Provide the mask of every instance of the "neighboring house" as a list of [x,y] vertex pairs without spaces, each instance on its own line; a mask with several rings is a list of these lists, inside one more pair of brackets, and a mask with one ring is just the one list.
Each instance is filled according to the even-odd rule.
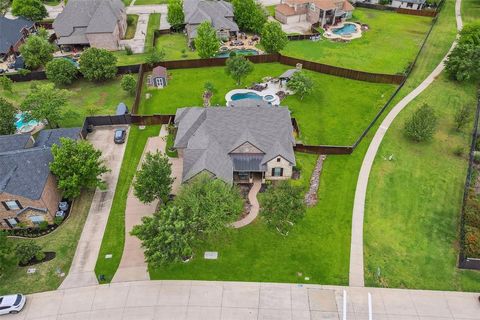
[[350,18],[354,9],[353,5],[348,0],[281,0],[280,4],[275,7],[275,18],[283,24],[292,24],[300,22],[308,22],[314,25],[318,24],[322,28],[325,24],[332,25]]
[[163,88],[168,85],[167,84],[167,78],[168,76],[166,67],[158,66],[152,70],[152,74],[147,79],[148,85],[151,86],[159,88]]
[[231,3],[221,0],[184,0],[185,28],[189,42],[191,43],[197,36],[197,30],[200,24],[205,21],[209,21],[217,32],[219,38],[228,38],[236,34],[239,30],[238,26],[234,21],[233,7]]
[[53,222],[61,197],[61,193],[57,186],[56,179],[49,169],[49,164],[53,159],[50,149],[53,144],[58,144],[61,137],[68,137],[74,139],[80,138],[80,128],[72,128],[68,129],[42,130],[35,139],[29,134],[19,134],[0,136],[0,229],[16,228],[20,222],[28,227],[45,221],[49,223]]
[[213,177],[221,179],[229,183],[251,183],[255,177],[264,180],[279,180],[291,178],[293,169],[296,162],[293,148],[295,144],[290,114],[288,108],[267,106],[250,104],[243,102],[231,107],[210,107],[206,108],[194,107],[177,109],[175,120],[175,125],[177,129],[174,146],[183,162],[182,182],[186,182],[204,171]]
[[125,6],[121,0],[69,0],[65,8],[58,16],[53,23],[58,45],[77,45],[88,46],[110,50],[118,50],[120,40],[124,37],[127,26],[127,20]]
[[9,19],[3,16],[0,16],[0,61],[6,59],[9,55],[19,53],[19,47],[23,44],[25,40],[30,34],[36,30],[35,23],[31,21],[21,17],[14,19]]
[[416,10],[422,10],[426,2],[426,0],[393,0],[391,4],[392,7],[398,8],[402,8]]

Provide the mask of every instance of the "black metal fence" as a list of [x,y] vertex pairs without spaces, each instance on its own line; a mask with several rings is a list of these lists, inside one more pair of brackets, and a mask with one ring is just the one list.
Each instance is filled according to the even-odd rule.
[[480,91],[479,93],[476,111],[473,125],[471,147],[470,145],[469,162],[465,182],[461,214],[460,229],[460,246],[458,263],[458,267],[464,269],[473,269],[480,270],[480,259],[473,258],[467,257],[465,252],[466,230],[466,218],[465,220],[468,198],[472,187],[472,179],[474,175],[474,157],[476,149],[476,144],[478,136],[478,127],[480,115]]

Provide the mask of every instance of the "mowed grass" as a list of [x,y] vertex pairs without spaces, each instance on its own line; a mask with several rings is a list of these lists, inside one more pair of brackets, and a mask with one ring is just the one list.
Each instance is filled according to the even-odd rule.
[[364,23],[369,25],[369,30],[362,33],[362,37],[345,43],[329,41],[325,39],[315,42],[307,40],[299,41],[290,41],[287,46],[281,53],[285,55],[312,61],[353,69],[371,72],[392,74],[403,72],[413,60],[431,24],[431,18],[400,14],[392,12],[360,8],[355,8],[351,21]]
[[[346,285],[348,281],[348,268],[351,212],[350,211],[351,203],[343,201],[353,192],[352,185],[355,175],[348,171],[353,158],[344,156],[333,156],[324,163],[325,176],[322,176],[319,202],[315,207],[308,209],[306,215],[292,230],[287,237],[282,236],[275,230],[268,227],[260,217],[249,226],[235,230],[231,229],[226,232],[200,242],[195,247],[195,257],[190,263],[179,263],[159,268],[150,268],[150,279],[184,279],[273,282],[308,283],[337,284]],[[296,158],[301,170],[301,179],[293,182],[307,189],[309,181],[317,156],[297,153]],[[202,258],[205,251],[219,251],[219,260],[206,260]],[[304,278],[309,276],[310,280]]]
[[156,43],[155,45],[158,50],[163,50],[165,53],[165,60],[171,60],[194,59],[198,59],[199,57],[196,51],[192,51],[188,48],[187,44],[187,40],[186,36],[182,33],[173,33],[171,34],[161,35],[156,38]]
[[[471,124],[461,134],[453,130],[453,114],[466,103],[475,109],[475,84],[461,84],[451,81],[444,74],[402,112],[387,133],[385,137],[373,166],[367,196],[365,234],[365,268],[367,285],[376,286],[403,287],[430,289],[480,291],[480,272],[456,269],[456,261],[458,253],[459,221],[463,188],[467,165],[466,155],[460,157],[453,154],[454,149],[463,148],[467,153],[469,149]],[[430,72],[449,48],[454,38],[455,28],[454,0],[447,0],[419,62],[402,93],[412,89]],[[403,122],[423,103],[427,103],[435,109],[439,118],[439,128],[432,142],[416,144],[406,140],[403,134]],[[478,3],[472,1],[464,1],[462,9],[462,16],[465,22],[479,19]],[[394,154],[394,161],[385,161],[385,157]]]
[[[160,126],[148,126],[141,131],[138,126],[131,125],[126,148],[115,192],[112,206],[110,212],[106,228],[102,241],[100,251],[95,268],[96,276],[104,275],[107,283],[111,281],[119,265],[123,251],[125,238],[125,212],[127,196],[135,174],[148,137],[157,136],[160,131]],[[112,259],[105,259],[105,254],[112,254]]]
[[[68,274],[82,230],[92,202],[94,191],[84,191],[75,201],[68,219],[57,229],[53,232],[43,237],[32,240],[42,247],[42,251],[52,251],[56,252],[56,256],[53,260],[29,267],[18,267],[10,273],[3,276],[0,285],[0,295],[9,294],[20,292],[26,294],[37,292],[56,290],[64,279],[57,273],[57,269],[62,273]],[[26,240],[17,238],[11,238],[15,245]],[[27,268],[36,268],[35,274],[27,274]]]
[[[63,111],[64,117],[60,122],[60,126],[65,127],[73,127],[82,125],[85,117],[91,115],[104,115],[115,114],[116,106],[122,101],[130,107],[133,103],[134,97],[122,90],[120,85],[121,77],[115,79],[103,82],[90,82],[83,79],[77,80],[71,85],[64,88],[71,93],[66,106]],[[15,82],[13,86],[13,93],[0,89],[0,95],[8,100],[18,107],[35,84],[49,83],[45,80],[43,81]]]
[[[296,95],[288,97],[282,102],[282,106],[288,106],[292,113],[299,123],[301,134],[300,138],[304,143],[313,144],[352,144],[395,90],[395,86],[357,81],[327,75],[304,70],[313,79],[315,84],[313,93],[302,100]],[[274,63],[270,64],[256,64],[253,71],[245,80],[241,86],[237,86],[234,80],[227,75],[224,67],[169,70],[170,79],[167,87],[163,89],[148,89],[145,85],[139,110],[139,114],[175,114],[177,108],[203,105],[202,95],[205,82],[212,82],[216,89],[212,101],[212,105],[224,106],[226,93],[234,89],[244,87],[267,76],[277,76],[292,67]],[[147,93],[152,96],[146,100]]]

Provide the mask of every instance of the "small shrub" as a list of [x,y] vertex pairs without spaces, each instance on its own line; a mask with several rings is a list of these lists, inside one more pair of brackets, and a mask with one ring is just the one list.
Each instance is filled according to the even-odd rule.
[[454,150],[454,155],[455,155],[459,157],[463,156],[465,150],[463,146],[457,146]]
[[31,259],[35,257],[38,252],[42,250],[42,248],[32,240],[27,240],[29,241],[23,241],[16,245],[15,252],[17,257],[22,264],[27,264]]
[[44,252],[42,251],[38,251],[35,255],[35,259],[38,261],[42,261],[44,260],[46,256]]
[[43,221],[39,223],[38,227],[40,231],[44,231],[47,230],[48,226],[48,223],[45,221]]
[[135,19],[134,18],[133,16],[129,15],[127,17],[127,23],[129,26],[133,24]]
[[125,46],[126,55],[132,55],[133,53],[133,51],[131,47],[129,46]]
[[63,222],[64,218],[62,217],[57,217],[59,216],[55,217],[54,222],[55,225],[59,225]]
[[417,109],[405,123],[404,130],[407,137],[416,142],[420,142],[430,140],[433,136],[435,132],[437,124],[437,117],[433,109],[429,105],[425,104],[418,109]]
[[18,69],[18,71],[17,71],[20,75],[25,76],[31,73],[31,71],[27,69]]
[[480,151],[474,151],[474,162],[478,164],[479,162],[480,164]]
[[467,257],[474,258],[480,257],[480,229],[474,227],[466,226],[465,241],[465,253]]

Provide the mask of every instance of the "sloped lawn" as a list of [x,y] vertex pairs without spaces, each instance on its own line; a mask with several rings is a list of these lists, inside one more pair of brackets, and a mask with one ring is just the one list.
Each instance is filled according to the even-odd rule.
[[341,67],[371,72],[396,74],[404,71],[413,60],[430,26],[432,19],[427,17],[421,17],[384,11],[361,8],[355,8],[351,21],[364,23],[369,25],[369,30],[363,33],[361,38],[346,42],[334,42],[324,39],[315,43],[309,40],[295,41],[290,41],[286,48],[282,51],[282,54],[310,61],[314,61]]

